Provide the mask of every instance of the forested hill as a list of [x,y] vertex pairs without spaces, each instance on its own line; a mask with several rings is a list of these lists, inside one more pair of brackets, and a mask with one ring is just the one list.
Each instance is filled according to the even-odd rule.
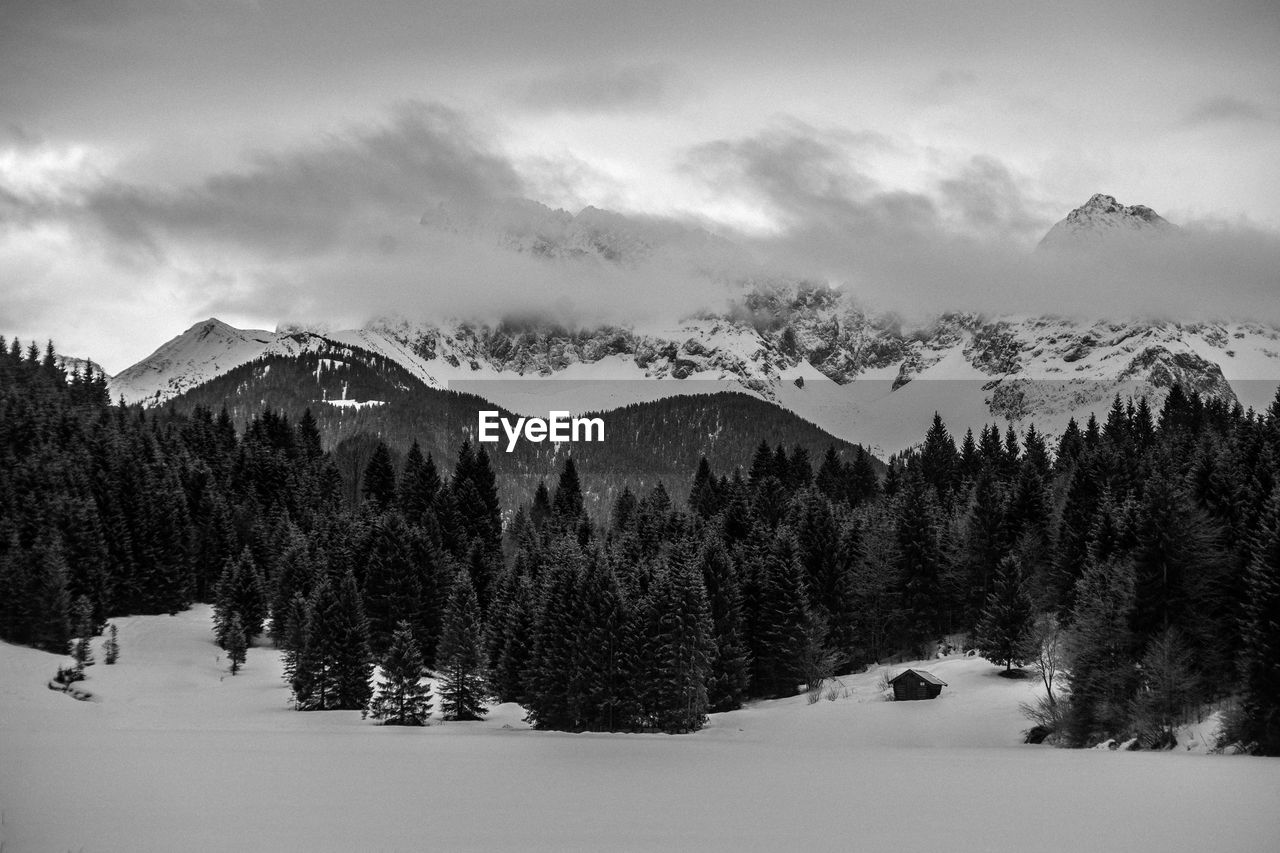
[[[819,688],[830,675],[902,655],[918,659],[942,643],[974,650],[1004,670],[1039,666],[1047,691],[1034,713],[1038,737],[1081,747],[1111,739],[1167,749],[1180,722],[1224,708],[1226,737],[1244,749],[1280,755],[1280,396],[1261,414],[1172,387],[1159,410],[1117,397],[1103,423],[1071,424],[1052,448],[1037,431],[984,429],[957,442],[938,417],[916,451],[894,459],[879,481],[863,455],[848,465],[835,454],[759,443],[744,473],[701,463],[685,470],[689,500],[674,500],[663,486],[621,492],[604,519],[589,516],[584,493],[624,471],[630,456],[602,453],[587,466],[566,455],[552,487],[519,504],[502,504],[490,453],[464,440],[434,463],[412,447],[399,466],[375,439],[357,490],[343,473],[357,458],[324,450],[314,418],[263,411],[239,434],[229,416],[109,406],[102,376],[65,373],[53,351],[0,349],[0,638],[60,651],[116,614],[174,612],[199,599],[216,604],[218,641],[233,659],[267,629],[285,652],[295,704],[300,710],[368,709],[374,663],[406,662],[404,684],[417,685],[423,664],[436,666],[471,695],[521,703],[539,729],[682,732],[700,728],[708,711],[737,709],[747,699]],[[459,711],[457,690],[442,687],[441,710],[451,720],[481,713],[474,703]],[[718,415],[751,430],[751,410]],[[656,440],[636,452],[662,451]]]
[[[378,440],[387,443],[397,464],[414,441],[437,461],[450,460],[464,438],[475,440],[478,410],[504,410],[476,395],[430,388],[394,361],[359,348],[334,342],[294,356],[270,356],[242,365],[176,397],[170,405],[186,415],[199,406],[218,413],[224,406],[239,429],[265,410],[282,412],[295,424],[309,408],[317,423],[325,449],[331,449],[353,495],[359,494],[364,467]],[[679,501],[689,493],[689,474],[703,454],[718,472],[748,467],[760,442],[802,449],[816,464],[831,446],[842,460],[853,463],[863,449],[834,437],[817,426],[776,405],[742,393],[722,392],[708,395],[685,395],[625,406],[602,414],[606,427],[604,443],[573,443],[572,455],[589,483],[587,503],[593,513],[609,506],[624,486],[646,491],[659,481]],[[571,447],[521,441],[512,452],[505,452],[506,443],[488,446],[503,503],[511,507],[530,500],[540,480],[553,481]],[[883,473],[884,465],[873,459],[872,468]],[[356,405],[324,401],[350,401]]]

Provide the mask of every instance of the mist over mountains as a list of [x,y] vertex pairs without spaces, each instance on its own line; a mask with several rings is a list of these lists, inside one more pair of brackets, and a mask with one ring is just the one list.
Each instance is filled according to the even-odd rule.
[[[658,262],[689,268],[715,257],[696,273],[725,293],[724,309],[699,311],[675,321],[589,324],[557,314],[554,303],[540,312],[514,310],[483,320],[428,321],[405,314],[383,317],[357,329],[333,330],[324,325],[284,324],[275,331],[237,329],[214,318],[198,323],[110,381],[112,394],[133,402],[158,404],[251,361],[352,347],[391,360],[428,388],[464,390],[521,414],[544,415],[549,403],[574,411],[601,411],[678,394],[739,391],[773,403],[841,438],[887,454],[901,450],[925,429],[935,410],[944,414],[958,434],[994,421],[1029,422],[1051,433],[1106,407],[1114,395],[1160,397],[1176,382],[1189,391],[1258,409],[1269,403],[1280,368],[1280,330],[1263,322],[1190,322],[968,312],[942,314],[913,323],[896,314],[869,310],[846,289],[796,278],[744,279],[728,273],[745,255],[741,248],[706,231],[591,209],[574,214],[523,200],[467,213],[440,205],[424,214],[422,227],[554,271],[569,270],[606,288]],[[1125,206],[1100,193],[1051,228],[1030,260],[1065,258],[1071,264],[1103,263],[1112,256],[1171,251],[1176,255],[1185,232],[1143,205]],[[344,407],[364,402],[343,392],[335,399],[317,398],[316,403]]]

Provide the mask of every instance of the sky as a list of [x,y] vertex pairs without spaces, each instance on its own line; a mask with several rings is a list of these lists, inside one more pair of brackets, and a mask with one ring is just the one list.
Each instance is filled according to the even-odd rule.
[[[583,321],[647,318],[716,306],[703,259],[617,269],[541,262],[420,223],[427,210],[482,219],[520,197],[575,212],[588,205],[620,212],[641,227],[704,231],[732,246],[734,273],[806,276],[842,286],[869,308],[921,314],[951,310],[1280,318],[1280,4],[1258,2],[824,2],[489,2],[234,0],[1,0],[0,49],[0,334],[54,343],[115,373],[206,316],[260,329],[291,321],[356,326],[378,316],[488,316],[537,309]],[[1051,225],[1098,191],[1153,208],[1185,232],[1178,245],[1050,268],[1034,260],[1033,246]]]

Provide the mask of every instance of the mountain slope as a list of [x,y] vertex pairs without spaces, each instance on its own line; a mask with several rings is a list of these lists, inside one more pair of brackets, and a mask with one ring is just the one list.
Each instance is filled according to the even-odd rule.
[[[394,360],[362,348],[314,335],[296,355],[266,355],[207,381],[168,401],[184,413],[200,405],[217,412],[223,405],[238,426],[267,408],[283,411],[295,422],[308,408],[316,419],[326,446],[333,449],[348,483],[358,485],[373,435],[388,443],[396,453],[403,454],[413,441],[449,467],[463,439],[476,440],[478,412],[496,407],[477,395],[433,388]],[[670,397],[603,412],[605,442],[563,445],[522,441],[509,453],[504,442],[484,445],[492,461],[504,506],[515,506],[530,499],[540,479],[554,484],[565,457],[572,452],[590,500],[597,509],[607,508],[623,485],[646,490],[661,481],[677,501],[688,493],[688,477],[704,454],[717,473],[728,474],[736,467],[747,467],[759,442],[804,447],[816,465],[829,445],[850,462],[861,451],[775,404],[741,393],[722,392]]]

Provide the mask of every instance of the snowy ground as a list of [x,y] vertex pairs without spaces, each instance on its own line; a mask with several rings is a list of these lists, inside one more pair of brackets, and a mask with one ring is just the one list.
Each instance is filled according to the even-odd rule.
[[275,651],[255,647],[242,674],[232,678],[211,639],[207,607],[178,615],[119,620],[122,655],[117,666],[94,665],[84,685],[96,698],[84,703],[45,689],[59,657],[0,643],[0,851],[325,850],[687,850],[1260,851],[1280,849],[1280,760],[1191,754],[1071,751],[1021,745],[1018,704],[1032,692],[1033,683],[1005,681],[983,660],[953,658],[928,664],[949,686],[936,701],[896,704],[880,700],[877,672],[844,678],[835,698],[810,705],[803,695],[713,717],[707,729],[693,736],[565,734],[528,731],[516,706],[498,706],[484,723],[438,723],[426,729],[380,728],[353,711],[303,715],[289,710]]

